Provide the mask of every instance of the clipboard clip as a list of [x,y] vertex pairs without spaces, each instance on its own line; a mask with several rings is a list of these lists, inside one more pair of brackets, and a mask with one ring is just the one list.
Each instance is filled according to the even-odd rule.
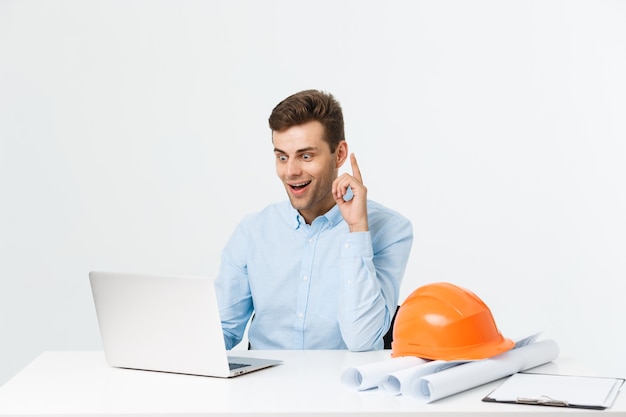
[[540,405],[549,406],[564,407],[568,407],[569,403],[566,401],[557,400],[547,396],[542,396],[538,398],[530,398],[518,397],[515,403],[521,404]]

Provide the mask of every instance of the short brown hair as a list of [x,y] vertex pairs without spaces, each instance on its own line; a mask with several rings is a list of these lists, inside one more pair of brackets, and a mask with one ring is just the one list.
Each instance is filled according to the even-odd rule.
[[331,152],[335,152],[338,144],[345,139],[343,115],[341,107],[339,103],[331,94],[316,90],[304,90],[288,97],[279,103],[273,110],[269,118],[269,126],[274,131],[280,131],[315,120],[320,122],[324,126],[325,134],[325,139],[329,144]]

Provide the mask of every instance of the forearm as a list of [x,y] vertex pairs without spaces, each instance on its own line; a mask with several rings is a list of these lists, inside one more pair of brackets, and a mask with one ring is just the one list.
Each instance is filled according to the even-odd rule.
[[220,310],[220,314],[225,343],[227,349],[231,349],[235,346],[242,340],[246,325],[251,313],[252,305],[250,296],[245,294],[241,294],[236,283],[230,280],[221,274],[216,283],[216,289]]
[[239,249],[243,246],[240,243],[242,239],[239,234],[235,233],[223,251],[219,273],[215,284],[226,348],[231,349],[242,340],[246,325],[252,313],[252,299],[244,261]]
[[390,246],[385,248],[375,255],[372,248],[370,232],[363,233],[351,233],[346,236],[342,250],[342,264],[341,277],[342,283],[339,296],[338,319],[344,341],[349,350],[360,351],[379,349],[383,347],[383,336],[387,331],[398,302],[399,289],[410,248],[410,240],[402,239]]

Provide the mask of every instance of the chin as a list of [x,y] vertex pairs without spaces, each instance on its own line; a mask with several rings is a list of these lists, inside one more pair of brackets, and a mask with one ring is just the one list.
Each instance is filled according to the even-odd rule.
[[291,205],[297,210],[303,210],[308,208],[309,207],[309,203],[310,202],[295,198],[290,194],[288,195]]
[[290,202],[293,207],[297,210],[301,210],[306,209],[306,205],[298,202],[299,201],[290,198]]

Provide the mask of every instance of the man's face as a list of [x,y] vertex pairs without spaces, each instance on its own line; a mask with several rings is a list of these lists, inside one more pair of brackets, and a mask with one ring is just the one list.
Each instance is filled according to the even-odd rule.
[[347,144],[342,141],[333,154],[330,150],[330,146],[324,139],[324,127],[319,121],[312,121],[301,125],[294,126],[283,131],[273,131],[274,152],[276,157],[276,171],[278,176],[283,182],[292,206],[297,209],[309,224],[317,217],[327,212],[335,203],[331,193],[332,183],[337,176],[338,170],[345,160],[347,153]]

